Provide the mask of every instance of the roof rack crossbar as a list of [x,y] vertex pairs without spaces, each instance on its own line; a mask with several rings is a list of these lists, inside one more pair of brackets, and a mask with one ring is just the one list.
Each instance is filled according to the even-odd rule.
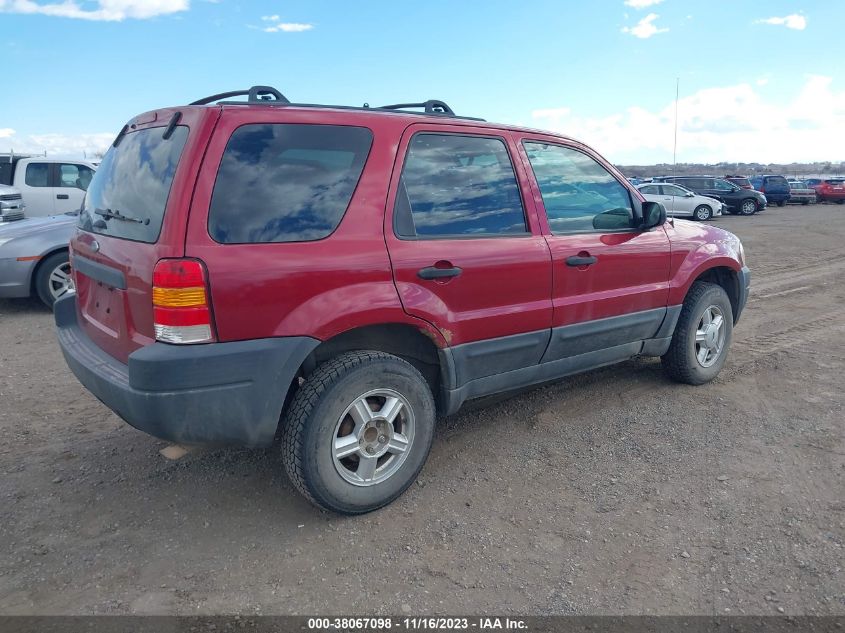
[[239,90],[216,94],[198,100],[190,103],[190,105],[207,105],[227,98],[239,96],[248,96],[247,103],[277,102],[284,103],[291,103],[281,92],[270,86],[253,86],[247,90]]
[[443,114],[451,116],[455,116],[454,112],[445,102],[438,100],[426,100],[428,101],[417,103],[410,103],[394,104],[382,106],[377,109],[398,110],[416,108],[424,108],[425,113],[430,114]]

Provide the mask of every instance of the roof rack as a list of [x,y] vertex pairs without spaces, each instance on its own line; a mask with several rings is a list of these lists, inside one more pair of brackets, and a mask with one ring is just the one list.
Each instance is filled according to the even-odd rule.
[[290,104],[290,101],[280,92],[274,88],[267,86],[253,86],[247,90],[239,90],[216,94],[204,98],[190,103],[189,105],[206,105],[236,96],[248,96],[247,103],[260,103],[275,102],[283,104]]
[[395,104],[382,106],[377,109],[392,110],[403,110],[415,108],[423,108],[426,114],[438,114],[452,116],[456,116],[454,112],[445,102],[438,100],[426,100],[428,101],[417,103],[409,103]]
[[[479,121],[484,121],[484,119],[457,115],[445,102],[433,99],[422,102],[392,104],[379,107],[371,107],[366,103],[362,107],[319,104],[292,103],[281,92],[269,86],[254,86],[246,90],[236,90],[213,95],[191,102],[190,105],[207,105],[219,102],[223,104],[248,104],[282,106],[311,107],[325,107],[329,108],[372,111],[397,112],[422,108],[423,112],[416,114],[423,114],[433,116],[460,118]],[[236,96],[247,96],[247,101],[223,101]]]

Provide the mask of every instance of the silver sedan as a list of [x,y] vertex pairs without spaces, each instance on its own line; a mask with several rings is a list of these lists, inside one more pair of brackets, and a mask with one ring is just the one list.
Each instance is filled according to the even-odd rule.
[[0,223],[0,298],[27,297],[35,293],[46,305],[51,306],[57,299],[74,290],[68,254],[68,244],[77,220],[75,213],[54,216],[30,218]]
[[703,221],[727,213],[727,207],[721,201],[697,194],[679,185],[670,183],[645,183],[637,187],[646,199],[650,201],[659,202],[665,206],[668,216],[691,216],[695,219]]

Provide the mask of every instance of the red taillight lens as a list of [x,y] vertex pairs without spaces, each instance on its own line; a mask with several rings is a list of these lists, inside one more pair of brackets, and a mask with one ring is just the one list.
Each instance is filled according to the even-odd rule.
[[200,260],[184,259],[163,259],[156,264],[153,274],[153,287],[152,291],[155,335],[157,340],[170,343],[199,343],[215,341],[205,269]]

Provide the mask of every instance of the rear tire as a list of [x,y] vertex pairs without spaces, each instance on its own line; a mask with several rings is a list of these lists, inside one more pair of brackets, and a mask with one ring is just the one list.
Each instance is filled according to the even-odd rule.
[[786,201],[778,201],[777,204],[778,207],[783,207],[786,205]]
[[395,500],[413,483],[428,457],[433,439],[436,417],[434,400],[427,382],[413,366],[396,356],[374,351],[357,351],[342,354],[322,364],[310,375],[294,397],[285,421],[283,433],[283,464],[293,484],[312,503],[329,511],[353,515],[375,510]]
[[721,370],[725,363],[732,338],[733,318],[731,303],[725,290],[717,284],[699,281],[695,282],[685,298],[681,312],[669,349],[665,355],[661,357],[663,367],[669,377],[676,381],[693,385],[699,385],[713,380]]
[[709,206],[705,205],[699,205],[694,211],[694,218],[699,221],[706,221],[712,218],[713,212]]
[[40,300],[51,309],[56,300],[74,291],[68,252],[64,251],[55,253],[43,259],[39,264],[35,274],[35,290]]

